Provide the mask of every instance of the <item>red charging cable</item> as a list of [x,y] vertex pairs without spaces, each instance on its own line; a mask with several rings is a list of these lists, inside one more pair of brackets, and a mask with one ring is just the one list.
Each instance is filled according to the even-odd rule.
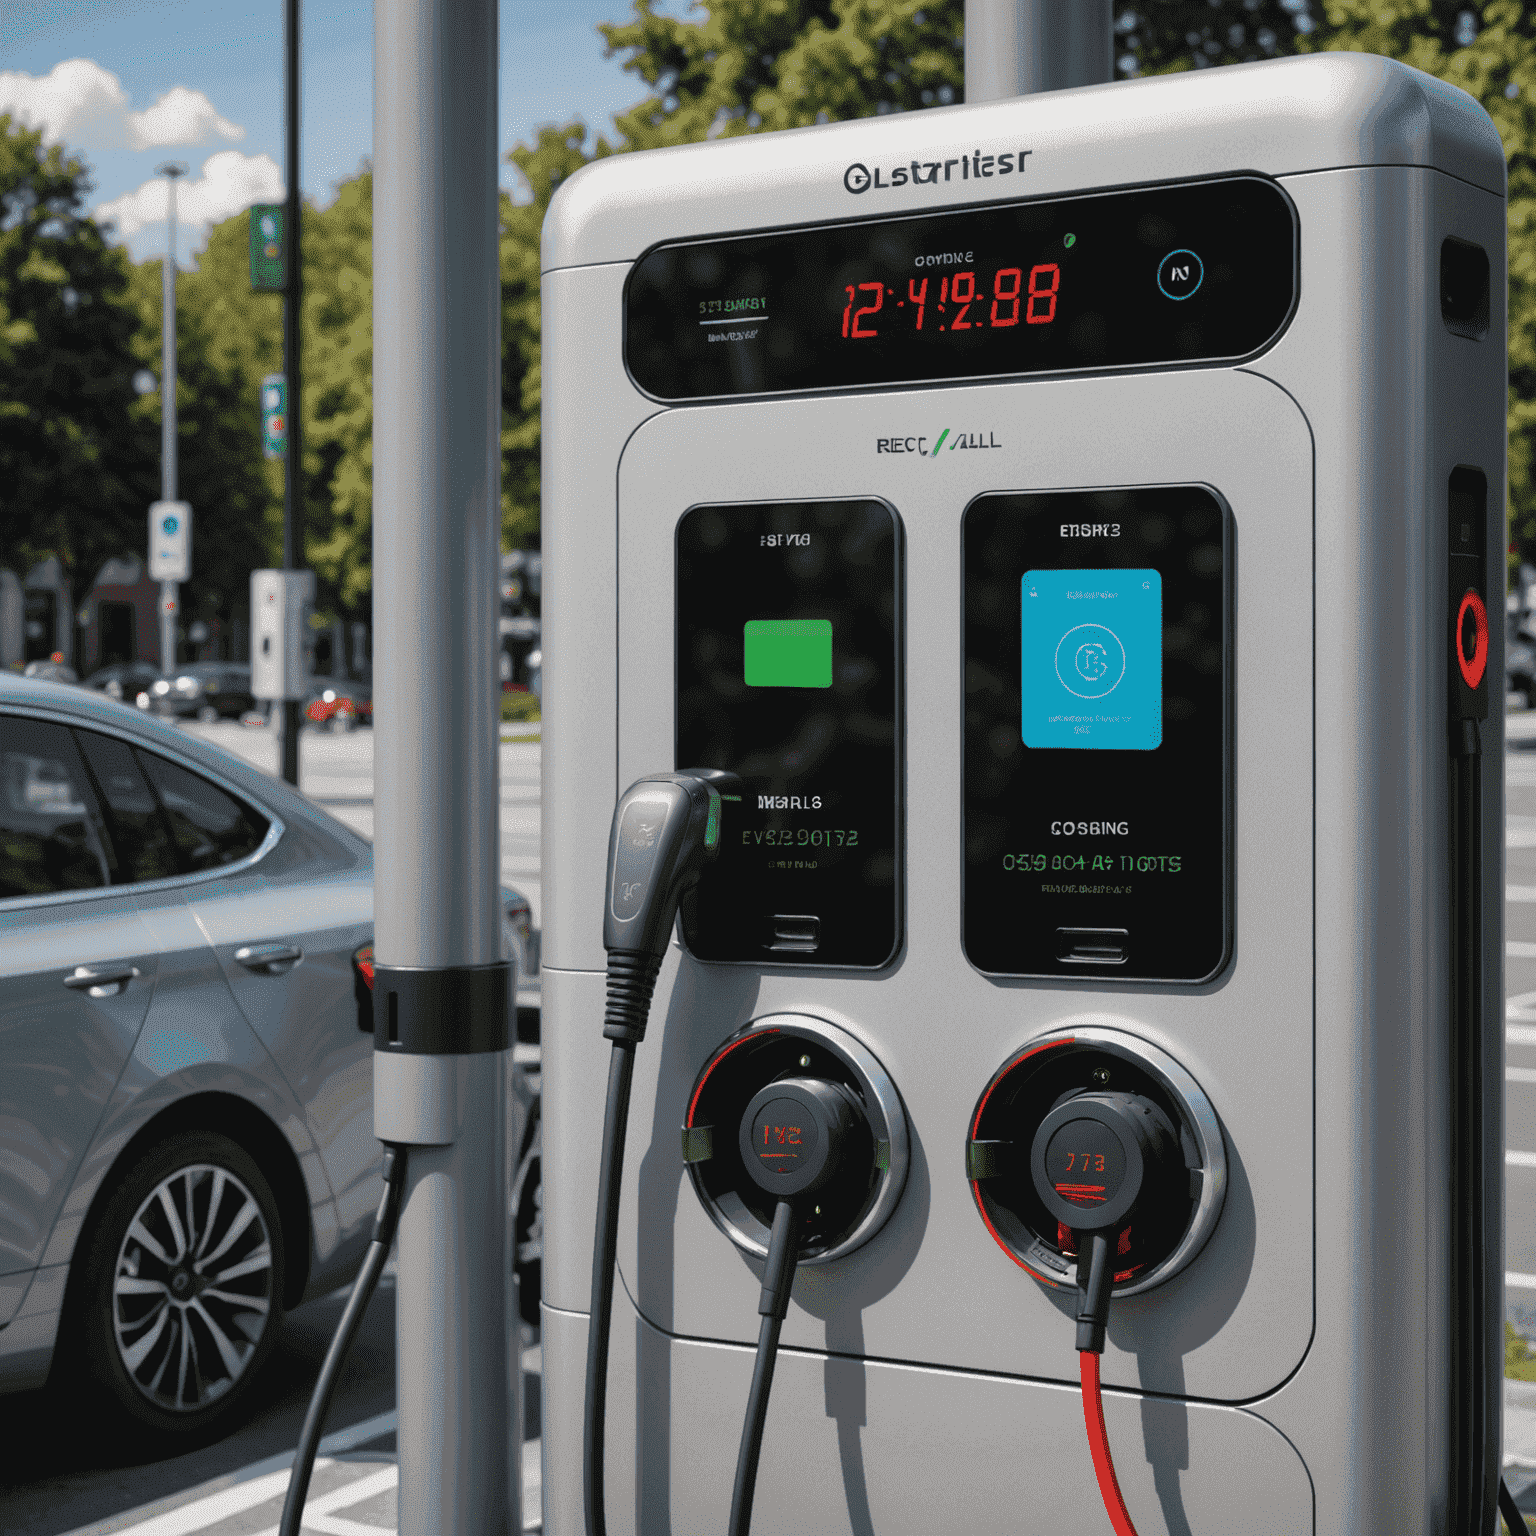
[[1100,1380],[1100,1356],[1092,1351],[1084,1350],[1080,1352],[1080,1375],[1084,1414],[1093,1462],[1102,1500],[1116,1536],[1137,1536],[1117,1480],[1109,1447],[1103,1410]]

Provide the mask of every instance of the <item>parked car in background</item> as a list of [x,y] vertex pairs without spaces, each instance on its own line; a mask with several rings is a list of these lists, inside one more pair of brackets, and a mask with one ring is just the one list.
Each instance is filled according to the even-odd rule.
[[162,675],[158,667],[146,661],[132,661],[111,664],[98,670],[85,679],[85,687],[101,692],[114,699],[132,703],[140,693],[146,693]]
[[1517,694],[1521,696],[1527,709],[1536,706],[1536,645],[1512,617],[1507,624],[1505,660],[1506,680],[1506,694]]
[[371,724],[373,711],[371,686],[359,681],[323,677],[312,679],[304,708],[304,716],[307,723],[343,732],[361,724]]
[[23,676],[51,681],[64,684],[74,684],[78,682],[78,677],[74,670],[60,661],[52,659],[40,659],[27,663],[23,671]]
[[155,713],[171,717],[195,718],[206,723],[222,718],[238,719],[256,703],[251,691],[251,670],[248,664],[223,661],[188,663],[170,676],[158,677],[148,690],[150,707]]
[[[372,1003],[361,961],[373,939],[372,846],[284,783],[154,717],[82,689],[0,675],[0,1392],[37,1387],[49,1376],[113,1411],[125,1429],[169,1446],[212,1431],[241,1414],[284,1311],[350,1281],[364,1252],[380,1190],[380,1149],[372,1134]],[[504,954],[537,965],[526,901],[505,891]]]

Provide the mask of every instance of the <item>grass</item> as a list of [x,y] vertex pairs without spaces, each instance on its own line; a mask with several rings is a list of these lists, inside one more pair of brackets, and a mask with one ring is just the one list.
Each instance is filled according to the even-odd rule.
[[538,696],[528,691],[504,691],[500,697],[500,717],[502,722],[529,723],[541,721],[541,702]]
[[1507,1320],[1505,1326],[1505,1357],[1504,1374],[1506,1378],[1529,1382],[1536,1381],[1536,1355],[1529,1343]]

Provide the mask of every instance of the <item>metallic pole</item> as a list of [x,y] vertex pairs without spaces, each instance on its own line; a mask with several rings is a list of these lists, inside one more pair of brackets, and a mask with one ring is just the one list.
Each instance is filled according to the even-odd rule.
[[965,99],[968,103],[1001,100],[1044,91],[1109,82],[1113,77],[1113,0],[966,0],[965,37]]
[[[168,214],[167,247],[162,266],[163,307],[162,326],[162,500],[169,502],[178,499],[177,453],[178,439],[176,391],[177,352],[176,343],[176,180],[188,170],[184,164],[169,162],[157,168],[157,174],[167,177]],[[169,676],[176,668],[176,634],[179,611],[178,582],[163,580],[160,584],[160,668]]]
[[520,1430],[509,1273],[510,967],[499,958],[498,705],[500,328],[497,167],[497,0],[376,0],[374,60],[374,628],[378,709],[375,726],[375,1129],[380,1139],[408,1144],[407,1188],[398,1234],[397,1383],[400,1536],[506,1536],[518,1530]]
[[[283,367],[286,383],[287,436],[284,469],[283,569],[302,569],[303,517],[301,353],[302,259],[301,255],[300,128],[300,0],[285,0],[285,104],[286,126],[285,165],[286,187],[285,228],[287,267],[287,283],[283,303]],[[289,698],[282,702],[282,777],[291,784],[298,785],[301,700]]]

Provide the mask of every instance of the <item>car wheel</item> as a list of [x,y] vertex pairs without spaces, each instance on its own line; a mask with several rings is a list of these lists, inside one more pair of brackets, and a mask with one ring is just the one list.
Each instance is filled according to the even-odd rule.
[[190,1438],[207,1432],[237,1415],[271,1347],[280,1322],[284,1252],[281,1226],[271,1189],[253,1159],[235,1143],[211,1132],[176,1134],[142,1158],[112,1195],[84,1246],[85,1266],[73,1318],[84,1372],[129,1421],[159,1437]]
[[197,717],[200,723],[207,724],[213,723],[219,720],[220,716],[218,709],[211,705],[204,705],[197,711]]

